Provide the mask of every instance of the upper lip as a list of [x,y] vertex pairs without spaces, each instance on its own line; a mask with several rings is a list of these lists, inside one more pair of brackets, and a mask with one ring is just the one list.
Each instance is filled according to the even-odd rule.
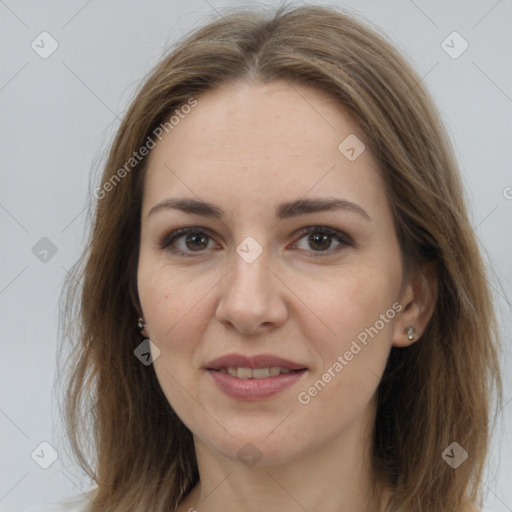
[[204,367],[208,369],[218,370],[222,368],[227,368],[231,367],[240,368],[249,368],[253,369],[257,368],[276,367],[287,368],[294,370],[306,369],[305,365],[298,363],[276,356],[269,354],[263,354],[252,356],[246,356],[239,354],[227,354],[211,361]]

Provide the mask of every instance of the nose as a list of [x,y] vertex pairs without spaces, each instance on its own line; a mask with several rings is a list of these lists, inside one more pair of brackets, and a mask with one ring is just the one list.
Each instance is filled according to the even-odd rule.
[[233,265],[226,278],[222,280],[221,295],[216,310],[216,319],[231,329],[235,329],[244,334],[256,334],[271,330],[283,324],[288,316],[288,309],[285,301],[283,284],[268,267],[267,253],[263,252],[257,259],[251,262],[245,260],[235,251],[233,255]]

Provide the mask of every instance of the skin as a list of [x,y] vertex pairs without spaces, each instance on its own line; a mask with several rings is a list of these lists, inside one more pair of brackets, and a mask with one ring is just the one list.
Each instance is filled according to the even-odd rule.
[[[435,280],[423,269],[414,272],[402,288],[402,261],[391,210],[375,160],[368,149],[352,162],[337,147],[350,134],[366,139],[339,103],[319,90],[276,82],[269,84],[232,84],[198,97],[198,104],[150,153],[143,195],[138,281],[139,295],[146,327],[143,333],[161,350],[153,366],[167,400],[193,434],[201,480],[177,510],[207,511],[258,510],[275,511],[384,511],[390,492],[374,479],[370,468],[371,438],[376,410],[376,391],[392,346],[403,347],[418,340],[430,319],[435,301]],[[235,352],[249,355],[269,353],[299,362],[309,369],[298,383],[273,397],[257,401],[238,400],[221,393],[203,366],[216,357]],[[350,347],[353,340],[398,301],[402,308],[306,406],[298,401],[298,394],[310,388]],[[337,197],[360,205],[371,219],[348,209],[317,212],[280,220],[275,215],[274,206],[286,200]],[[164,208],[148,216],[149,211],[164,199],[184,197],[209,201],[225,211],[222,220]],[[353,245],[342,244],[333,237],[327,239],[327,255],[300,230],[310,226],[329,227],[350,235]],[[173,245],[193,256],[181,256],[161,247],[159,241],[174,230],[189,226],[200,227],[208,237],[203,240],[180,238]],[[250,264],[235,251],[248,235],[254,238],[264,251]],[[237,458],[237,452],[250,441],[262,456],[256,465],[248,467]],[[408,340],[405,329],[415,326],[415,341]]]

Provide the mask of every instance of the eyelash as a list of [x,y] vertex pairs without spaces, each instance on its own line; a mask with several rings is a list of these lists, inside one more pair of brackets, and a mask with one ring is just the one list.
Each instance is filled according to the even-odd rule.
[[[330,256],[341,251],[346,246],[353,246],[354,244],[350,236],[338,230],[324,226],[310,226],[301,230],[298,241],[307,235],[317,232],[332,237],[341,244],[334,249],[330,249],[323,251],[311,251],[315,258]],[[196,227],[186,227],[175,230],[163,237],[159,244],[162,250],[167,250],[176,255],[187,257],[194,257],[201,256],[205,251],[197,251],[195,254],[170,247],[173,243],[184,236],[192,233],[199,234],[205,234],[211,241],[212,238],[204,228]]]

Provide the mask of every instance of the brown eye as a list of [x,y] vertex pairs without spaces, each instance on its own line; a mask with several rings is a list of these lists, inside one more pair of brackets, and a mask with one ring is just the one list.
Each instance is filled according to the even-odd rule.
[[200,253],[209,248],[209,244],[213,239],[203,230],[193,227],[191,228],[183,228],[173,231],[162,240],[160,244],[162,249],[168,250],[172,253],[184,256],[193,256],[193,253]]
[[[295,247],[310,253],[316,257],[327,256],[339,252],[346,247],[354,245],[351,237],[340,231],[331,228],[318,226],[312,226],[304,229],[299,240],[306,239],[305,247],[300,247],[301,243],[297,243]],[[189,227],[176,230],[167,235],[160,243],[161,248],[169,251],[180,256],[199,256],[207,251],[211,247],[210,242],[213,242],[213,238],[202,229],[195,227]]]
[[330,248],[332,241],[332,235],[323,233],[317,233],[311,233],[308,238],[308,242],[313,249],[322,251],[327,250]]
[[304,229],[301,239],[299,240],[306,239],[306,247],[300,247],[300,244],[296,244],[299,249],[308,251],[314,253],[319,253],[314,256],[321,256],[321,253],[332,254],[341,250],[347,246],[353,246],[353,240],[347,235],[339,231],[326,227],[315,226]]
[[209,236],[201,232],[194,232],[186,235],[185,240],[186,247],[191,250],[199,250],[204,249],[208,246],[208,242]]

